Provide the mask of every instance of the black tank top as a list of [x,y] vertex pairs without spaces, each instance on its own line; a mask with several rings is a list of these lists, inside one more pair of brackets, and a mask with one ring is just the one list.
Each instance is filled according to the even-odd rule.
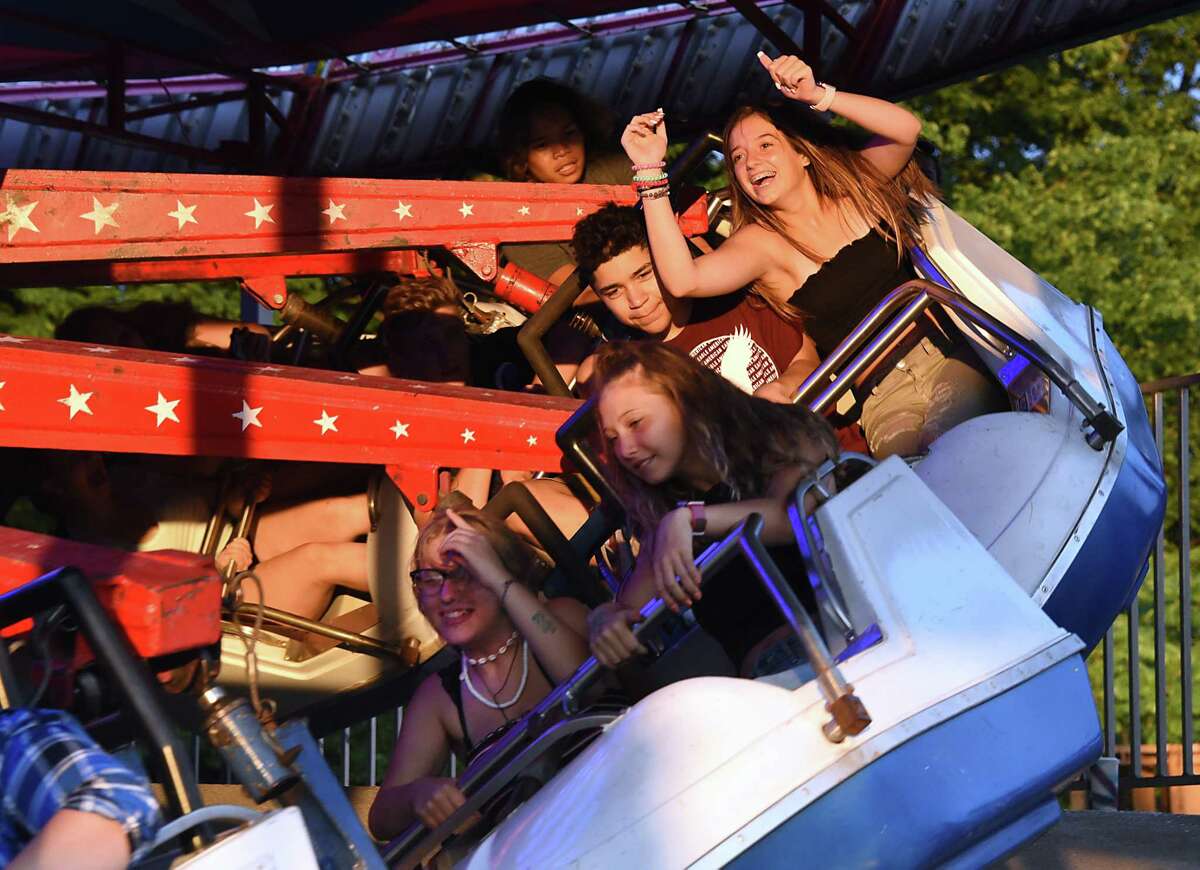
[[[509,727],[513,722],[505,723],[485,736],[478,746],[471,740],[465,715],[462,693],[462,686],[460,678],[462,665],[460,660],[440,670],[438,674],[443,687],[455,706],[464,738],[464,751],[468,765],[478,749],[490,744],[498,734]],[[555,683],[530,648],[530,656],[549,685],[553,688]]]
[[916,277],[907,254],[897,263],[895,246],[873,228],[865,235],[845,246],[827,261],[794,292],[789,302],[805,314],[805,331],[814,342],[818,355],[824,360],[859,322],[895,287]]

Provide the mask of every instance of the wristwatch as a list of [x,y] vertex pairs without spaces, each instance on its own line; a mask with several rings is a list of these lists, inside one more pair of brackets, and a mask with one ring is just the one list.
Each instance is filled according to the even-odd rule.
[[682,508],[686,507],[690,513],[690,518],[692,533],[694,537],[702,536],[706,530],[707,522],[705,510],[706,504],[701,501],[687,501],[678,503],[677,507]]

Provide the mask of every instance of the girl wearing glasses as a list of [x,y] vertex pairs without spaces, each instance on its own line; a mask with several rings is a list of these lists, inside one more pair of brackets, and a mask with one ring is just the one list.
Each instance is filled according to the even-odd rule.
[[401,729],[386,776],[369,814],[370,829],[378,839],[393,839],[416,819],[432,829],[464,804],[465,797],[453,779],[442,777],[451,751],[468,760],[485,736],[517,719],[544,698],[556,684],[570,676],[588,656],[585,606],[570,598],[542,599],[534,590],[545,569],[532,550],[500,522],[475,511],[445,509],[437,512],[418,538],[413,581],[419,608],[446,642],[459,651],[458,663],[424,680],[405,709]]

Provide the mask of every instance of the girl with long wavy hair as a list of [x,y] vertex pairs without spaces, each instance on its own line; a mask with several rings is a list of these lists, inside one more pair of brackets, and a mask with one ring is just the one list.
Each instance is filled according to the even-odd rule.
[[605,665],[615,667],[643,650],[632,633],[642,606],[655,594],[674,610],[691,607],[700,625],[719,642],[742,676],[764,676],[800,664],[795,648],[781,660],[779,644],[788,645],[790,635],[759,581],[732,567],[701,585],[693,554],[697,535],[721,537],[754,512],[764,518],[763,538],[801,599],[811,604],[812,594],[799,567],[785,506],[796,485],[839,451],[829,424],[803,406],[777,403],[749,396],[675,347],[654,342],[622,342],[603,345],[596,354],[593,379],[602,456],[627,509],[640,548],[636,565],[614,602],[600,606],[589,617],[591,651]]
[[[879,99],[843,92],[815,81],[810,67],[794,55],[771,60],[760,53],[760,61],[788,103],[773,107],[743,106],[731,116],[723,135],[725,163],[732,176],[733,234],[715,251],[694,259],[674,218],[665,191],[666,179],[652,174],[665,155],[668,140],[662,111],[634,116],[620,140],[635,167],[645,167],[637,177],[653,258],[664,290],[676,297],[718,296],[749,286],[777,309],[801,317],[820,357],[824,358],[889,291],[916,276],[906,251],[920,243],[920,228],[936,190],[912,160],[921,122],[906,109]],[[884,354],[856,386],[861,402],[861,422],[875,456],[918,453],[940,434],[961,421],[994,408],[995,388],[971,349],[953,329],[929,316],[918,322]],[[851,131],[813,123],[812,114],[799,103],[818,113],[831,112],[857,124],[869,137],[859,141]]]

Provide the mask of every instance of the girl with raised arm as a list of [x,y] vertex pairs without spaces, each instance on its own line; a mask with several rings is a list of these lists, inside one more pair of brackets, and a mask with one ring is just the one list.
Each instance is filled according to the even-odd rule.
[[[732,176],[734,233],[716,251],[694,259],[672,214],[661,169],[668,141],[663,111],[634,116],[620,140],[635,167],[655,265],[664,289],[678,298],[724,295],[749,285],[775,307],[804,317],[806,330],[823,359],[888,292],[915,276],[906,251],[916,245],[934,189],[911,159],[921,124],[908,110],[879,99],[843,92],[815,81],[809,65],[791,55],[771,60],[760,52],[761,63],[789,104],[777,107],[741,107],[730,118],[723,135],[726,164]],[[974,354],[954,330],[926,316],[889,349],[857,385],[866,437],[875,456],[918,453],[941,433],[961,421],[993,409],[995,390]],[[859,125],[871,136],[856,148],[847,132],[800,117],[795,102],[817,112],[833,112]]]
[[566,597],[544,600],[533,590],[543,569],[532,551],[500,522],[473,510],[438,510],[419,536],[412,580],[421,611],[447,643],[458,650],[459,661],[424,680],[405,710],[399,736],[382,786],[369,812],[370,831],[381,840],[397,836],[415,820],[434,828],[465,803],[465,797],[454,780],[441,775],[452,751],[468,760],[493,731],[507,726],[540,702],[558,682],[570,677],[587,656],[585,607]]

